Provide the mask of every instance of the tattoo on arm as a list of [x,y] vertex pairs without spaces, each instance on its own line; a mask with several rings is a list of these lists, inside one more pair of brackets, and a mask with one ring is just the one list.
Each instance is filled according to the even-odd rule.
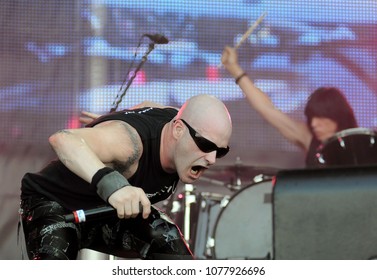
[[122,173],[127,171],[139,158],[140,157],[141,149],[139,142],[139,138],[138,134],[133,131],[126,123],[123,123],[123,125],[127,131],[129,136],[132,143],[132,147],[133,153],[129,156],[127,160],[123,162],[119,161],[114,162],[114,169]]

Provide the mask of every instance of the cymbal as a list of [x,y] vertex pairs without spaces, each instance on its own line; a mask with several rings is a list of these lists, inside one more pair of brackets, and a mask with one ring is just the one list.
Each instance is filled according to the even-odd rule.
[[236,185],[242,185],[250,183],[256,175],[262,174],[271,176],[276,174],[279,170],[278,168],[268,167],[259,167],[241,164],[236,164],[232,165],[220,165],[216,166],[216,165],[210,167],[203,175],[205,177],[219,181],[225,182],[229,184]]
[[273,174],[277,173],[280,169],[271,167],[259,167],[247,165],[239,164],[235,164],[233,165],[228,165],[224,166],[218,165],[211,166],[205,173],[206,175],[211,173],[222,174],[222,173],[231,175],[236,174],[247,174],[245,175],[259,173]]

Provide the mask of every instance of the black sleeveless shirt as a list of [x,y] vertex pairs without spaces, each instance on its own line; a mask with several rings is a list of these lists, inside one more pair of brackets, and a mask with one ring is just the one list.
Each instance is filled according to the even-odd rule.
[[[89,125],[90,128],[101,122],[109,120],[120,120],[126,122],[136,129],[141,138],[143,146],[143,153],[139,162],[138,168],[134,175],[127,179],[132,185],[143,189],[150,200],[152,204],[156,203],[167,198],[175,191],[179,178],[177,173],[170,174],[165,172],[162,168],[160,160],[160,146],[161,134],[163,126],[175,117],[177,110],[172,108],[166,108],[162,109],[149,107],[136,110],[127,110],[116,112],[100,117]],[[26,173],[22,180],[21,193],[21,200],[31,195],[39,194],[56,201],[64,207],[70,210],[95,208],[106,203],[97,195],[95,188],[65,167],[60,160],[54,160],[39,172],[35,173]]]
[[307,151],[305,163],[307,168],[316,168],[321,167],[321,165],[317,159],[317,156],[316,156],[318,149],[321,144],[321,142],[314,137],[313,137],[310,144],[308,152]]

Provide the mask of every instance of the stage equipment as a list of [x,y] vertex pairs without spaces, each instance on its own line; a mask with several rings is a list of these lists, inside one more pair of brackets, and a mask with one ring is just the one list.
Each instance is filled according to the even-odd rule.
[[274,259],[321,260],[339,259],[363,260],[377,258],[377,165],[370,166],[338,167],[318,169],[287,170],[278,172],[273,190],[273,225]]
[[377,162],[377,133],[376,131],[364,128],[351,128],[339,132],[325,142],[320,146],[316,155],[318,163],[323,166],[348,166],[376,164]]
[[270,259],[272,255],[272,204],[271,200],[272,188],[272,177],[266,176],[258,176],[254,183],[241,189],[233,194],[229,194],[209,192],[198,192],[196,188],[191,185],[185,185],[184,191],[178,194],[172,204],[172,209],[169,214],[172,219],[181,229],[190,247],[197,259]]
[[[130,71],[132,67],[134,62],[132,62],[128,70],[126,75],[126,79],[124,80],[120,89],[121,94],[117,95],[110,110],[110,112],[115,112],[120,104],[128,89],[129,88],[136,77],[138,72],[139,72],[142,67],[147,60],[149,54],[154,50],[155,46],[155,44],[167,44],[169,41],[164,35],[160,34],[143,34],[140,39],[139,43],[136,49],[137,50],[138,50],[142,42],[142,39],[146,37],[150,39],[153,43],[150,43],[148,48],[141,60],[137,66],[132,72]],[[128,79],[127,83],[124,89],[123,90],[123,85],[124,85],[127,79]],[[135,58],[137,54],[137,51],[135,53]],[[130,72],[132,73],[130,77],[129,78]]]
[[223,166],[219,165],[212,166],[207,170],[205,172],[204,176],[224,183],[227,187],[233,191],[237,191],[248,185],[252,184],[252,179],[259,175],[272,176],[276,174],[280,169],[271,167],[258,167],[249,165],[245,165],[240,161],[236,161],[234,165],[227,165]]
[[254,183],[240,190],[231,197],[228,203],[224,205],[216,221],[213,236],[213,259],[272,259],[272,253],[272,180],[265,180],[258,183]]

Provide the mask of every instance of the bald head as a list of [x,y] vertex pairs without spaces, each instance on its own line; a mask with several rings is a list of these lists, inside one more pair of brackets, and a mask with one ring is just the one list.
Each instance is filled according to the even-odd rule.
[[222,146],[227,146],[232,132],[232,124],[230,115],[224,103],[214,96],[205,94],[194,96],[187,100],[180,110],[177,115],[177,119],[183,119],[189,123],[193,127],[203,136]]

